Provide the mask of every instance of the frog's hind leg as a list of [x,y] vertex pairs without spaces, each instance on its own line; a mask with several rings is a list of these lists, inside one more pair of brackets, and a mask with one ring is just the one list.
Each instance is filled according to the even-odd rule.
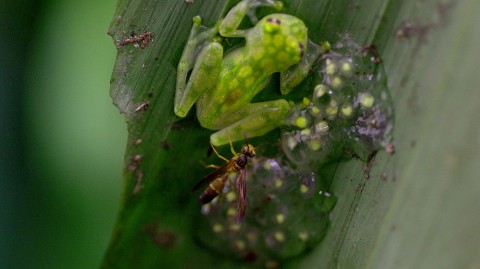
[[[223,48],[219,41],[213,38],[218,34],[219,23],[213,28],[200,33],[201,20],[198,16],[194,18],[194,24],[191,31],[189,39],[186,45],[177,68],[177,79],[174,110],[176,115],[184,118],[199,96],[212,89],[215,85],[220,71],[223,54]],[[193,69],[187,84],[187,74],[193,67]],[[196,52],[201,49],[197,57]]]
[[284,124],[288,112],[290,108],[289,104],[286,100],[280,99],[281,100],[276,100],[251,104],[246,105],[245,107],[238,111],[234,112],[228,116],[235,119],[238,118],[238,121],[223,129],[211,135],[210,140],[211,144],[216,146],[228,144],[230,140],[234,142],[244,140],[245,137],[249,138],[254,137],[261,136],[274,129]]

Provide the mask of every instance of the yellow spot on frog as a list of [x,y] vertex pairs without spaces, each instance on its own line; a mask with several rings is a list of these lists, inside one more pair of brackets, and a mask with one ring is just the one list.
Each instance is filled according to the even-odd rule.
[[261,64],[263,68],[267,70],[271,70],[274,69],[275,65],[272,59],[265,59],[263,60],[262,60]]
[[278,52],[277,59],[280,62],[286,62],[289,58],[288,54],[284,52],[280,52],[279,54]]
[[264,58],[266,53],[267,53],[265,49],[258,49],[255,53],[252,58],[255,60],[253,61],[259,61]]
[[281,35],[279,34],[277,34],[273,36],[273,40],[274,44],[278,47],[283,45],[284,41],[284,37]]
[[253,71],[251,67],[249,66],[246,66],[242,67],[239,71],[239,76],[244,78],[247,77],[252,74]]
[[268,54],[271,56],[275,56],[277,49],[275,47],[271,46],[270,45],[267,49]]
[[255,78],[251,77],[250,77],[246,79],[245,81],[245,85],[248,89],[249,88],[254,84],[255,80]]
[[239,83],[237,79],[232,79],[229,83],[229,88],[232,89],[236,89],[239,85]]
[[272,23],[266,23],[265,25],[264,23],[264,28],[266,32],[272,33],[278,31],[279,27],[280,29],[279,25]]
[[287,47],[287,51],[288,51],[293,54],[295,52],[298,50],[298,44],[297,40],[293,37],[289,36],[287,39],[285,43]]
[[270,35],[263,35],[262,38],[262,43],[267,44],[272,43],[272,36]]

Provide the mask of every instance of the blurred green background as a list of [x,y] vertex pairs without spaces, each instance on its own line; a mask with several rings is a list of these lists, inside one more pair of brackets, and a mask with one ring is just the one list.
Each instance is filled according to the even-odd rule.
[[54,0],[36,1],[24,0],[14,1],[8,0],[0,2],[0,33],[2,37],[0,44],[0,147],[2,158],[0,162],[0,230],[0,268],[97,268],[109,241],[117,210],[121,186],[122,159],[127,134],[123,117],[112,104],[109,94],[109,80],[114,62],[116,50],[111,38],[106,34],[117,1],[76,1]]

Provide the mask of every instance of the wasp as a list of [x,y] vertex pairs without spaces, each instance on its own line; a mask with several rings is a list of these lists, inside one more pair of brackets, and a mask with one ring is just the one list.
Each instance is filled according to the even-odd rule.
[[234,172],[238,172],[238,175],[236,179],[237,203],[237,222],[240,223],[243,221],[245,215],[246,209],[246,166],[248,162],[248,158],[251,158],[255,156],[255,149],[252,145],[247,143],[242,146],[241,153],[236,153],[230,140],[230,147],[233,157],[229,160],[219,154],[218,153],[213,145],[211,145],[213,150],[218,157],[226,161],[226,164],[222,166],[210,165],[206,167],[216,168],[216,170],[207,175],[202,179],[193,187],[193,192],[206,186],[205,190],[199,195],[199,203],[204,204],[208,203],[211,201],[221,193],[230,174]]

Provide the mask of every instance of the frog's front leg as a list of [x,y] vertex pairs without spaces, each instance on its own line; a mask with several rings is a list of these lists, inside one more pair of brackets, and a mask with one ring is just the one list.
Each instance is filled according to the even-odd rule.
[[[191,33],[184,50],[177,69],[177,84],[175,98],[174,110],[176,115],[181,117],[185,117],[189,110],[201,95],[208,94],[215,86],[220,72],[223,55],[223,46],[213,37],[218,33],[219,23],[213,28],[199,34],[201,20],[198,16],[193,19],[194,24],[192,28]],[[193,66],[193,69],[187,84],[187,76],[188,72]],[[199,54],[195,58],[195,51],[202,46],[203,46]],[[213,39],[209,42],[207,41]]]
[[[243,0],[231,9],[227,14],[221,23],[219,31],[221,36],[228,37],[244,37],[247,30],[238,29],[238,27],[246,15],[255,20],[254,13],[255,9],[261,6],[268,6],[276,8],[277,10],[281,10],[283,8],[283,4],[281,1],[267,0]],[[256,21],[253,22],[256,23]]]
[[330,50],[330,44],[327,42],[322,43],[322,45],[318,45],[313,42],[309,38],[307,45],[307,51],[299,62],[280,74],[280,85],[282,94],[288,94],[291,90],[305,79],[310,71],[314,63],[320,56],[322,54]]
[[219,131],[218,131],[210,136],[210,142],[215,146],[227,144],[231,141],[240,141],[247,137],[254,137],[261,136],[278,127],[285,123],[286,116],[290,108],[289,104],[286,100],[281,99],[277,100],[248,104],[244,108],[226,115],[224,119],[234,123]]

